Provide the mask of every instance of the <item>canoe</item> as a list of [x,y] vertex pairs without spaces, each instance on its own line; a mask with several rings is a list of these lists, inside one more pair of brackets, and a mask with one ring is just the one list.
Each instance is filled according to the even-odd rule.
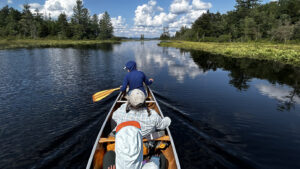
[[[109,133],[113,130],[111,127],[111,121],[113,113],[123,104],[127,102],[122,93],[120,91],[120,93],[115,101],[106,118],[99,132],[94,145],[87,164],[86,169],[102,169],[103,161],[103,159],[105,152],[113,146],[114,149],[114,137],[109,136]],[[169,128],[165,128],[165,136],[155,139],[157,140],[165,142],[168,146],[163,149],[160,151],[166,158],[168,162],[167,168],[170,169],[181,169],[174,142],[170,132]],[[149,108],[154,110],[159,113],[161,117],[165,117],[164,116],[159,106],[157,101],[154,96],[153,93],[149,87],[147,87],[148,97],[146,100],[146,103]],[[143,140],[144,143],[149,141],[150,140],[144,139]]]

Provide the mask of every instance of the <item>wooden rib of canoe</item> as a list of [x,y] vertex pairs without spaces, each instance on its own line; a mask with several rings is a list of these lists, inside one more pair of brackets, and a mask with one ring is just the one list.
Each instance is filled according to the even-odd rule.
[[[106,118],[99,132],[91,153],[86,169],[102,169],[103,161],[104,154],[106,153],[108,146],[108,144],[114,143],[114,137],[110,137],[109,134],[112,130],[110,121],[114,112],[115,111],[123,104],[127,102],[122,93],[120,93],[117,98]],[[169,146],[165,149],[161,151],[166,158],[168,162],[168,169],[181,169],[179,161],[175,147],[169,128],[168,127],[165,131],[166,135],[160,138],[156,139],[157,140],[162,140],[169,143]],[[157,112],[163,117],[164,117],[162,112],[153,94],[153,93],[149,87],[147,87],[148,95],[149,95],[146,101],[147,104],[150,109],[154,109]],[[149,140],[143,139],[143,140],[144,142]]]

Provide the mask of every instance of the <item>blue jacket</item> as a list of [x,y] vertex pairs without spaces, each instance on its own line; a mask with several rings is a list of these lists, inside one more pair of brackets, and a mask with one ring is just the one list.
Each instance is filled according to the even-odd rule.
[[127,85],[129,85],[129,91],[133,90],[134,89],[138,89],[142,90],[145,94],[146,96],[146,94],[145,90],[143,86],[143,82],[147,85],[151,85],[152,83],[153,82],[148,80],[143,72],[136,70],[136,63],[133,61],[128,61],[126,65],[126,69],[130,70],[130,71],[125,77],[123,82],[122,87],[120,90],[124,92],[126,89]]

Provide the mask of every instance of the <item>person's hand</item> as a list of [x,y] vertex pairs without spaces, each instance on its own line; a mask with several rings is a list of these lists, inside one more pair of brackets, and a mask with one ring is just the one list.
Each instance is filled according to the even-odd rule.
[[107,168],[109,169],[116,169],[116,166],[114,165],[109,167]]
[[152,78],[150,78],[149,81],[154,82],[154,79]]
[[122,85],[119,87],[122,88]]

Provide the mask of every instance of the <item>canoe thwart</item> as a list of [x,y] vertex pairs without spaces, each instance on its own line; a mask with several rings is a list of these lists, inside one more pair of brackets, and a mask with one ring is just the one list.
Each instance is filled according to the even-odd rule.
[[[102,143],[115,142],[115,137],[110,137],[106,138],[100,138],[99,143]],[[159,138],[155,139],[155,141],[170,141],[170,137],[166,135],[167,136],[163,136]],[[150,141],[147,139],[143,139],[143,142]]]

